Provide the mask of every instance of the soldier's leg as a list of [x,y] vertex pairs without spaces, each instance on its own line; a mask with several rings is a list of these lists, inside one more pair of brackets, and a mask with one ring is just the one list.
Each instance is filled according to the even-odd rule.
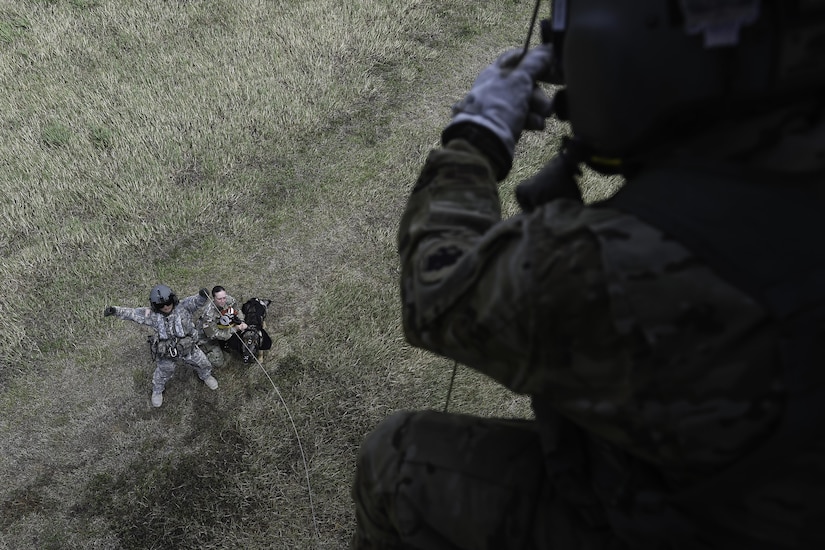
[[198,343],[198,345],[207,357],[212,366],[218,368],[223,366],[226,362],[224,353],[219,343],[212,341],[202,341]]
[[161,358],[156,361],[156,368],[153,374],[153,393],[158,394],[163,393],[166,384],[172,377],[175,371],[176,365],[174,360],[167,358]]
[[540,443],[531,421],[499,420],[423,411],[392,415],[366,438],[361,447],[352,494],[356,504],[357,529],[353,543],[355,549],[456,549],[499,550],[536,548],[537,511],[547,508],[541,504],[546,488]]
[[189,354],[184,357],[184,362],[195,369],[198,376],[202,381],[206,382],[210,389],[217,389],[217,383],[211,373],[212,369],[212,365],[207,357],[198,346],[193,346]]

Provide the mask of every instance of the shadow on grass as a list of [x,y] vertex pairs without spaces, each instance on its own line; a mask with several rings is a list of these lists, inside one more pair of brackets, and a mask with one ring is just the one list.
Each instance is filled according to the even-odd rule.
[[246,469],[250,451],[248,442],[232,424],[229,415],[224,414],[206,397],[200,397],[201,392],[196,392],[193,402],[194,412],[189,448],[169,454],[163,433],[146,441],[139,458],[133,460],[117,473],[99,473],[91,479],[73,511],[81,516],[105,518],[124,548],[196,548],[211,545],[225,536],[227,529],[243,524],[258,505],[253,496],[241,493],[234,482],[235,477]]
[[[133,420],[146,423],[159,415],[166,415],[161,425],[170,428],[170,433],[159,432],[143,439],[137,455],[117,470],[98,473],[90,478],[72,511],[77,517],[102,518],[125,549],[198,548],[224,546],[247,527],[269,523],[274,518],[261,516],[272,510],[273,502],[269,502],[278,491],[302,490],[301,477],[294,474],[302,458],[278,406],[272,407],[275,418],[257,418],[278,436],[267,437],[268,449],[264,452],[255,440],[256,429],[239,426],[236,413],[228,409],[257,400],[272,400],[274,396],[271,384],[251,367],[233,361],[216,371],[221,387],[215,392],[205,389],[191,369],[180,366],[167,387],[168,395],[161,410],[147,407],[133,411]],[[307,365],[293,355],[278,362],[273,371],[277,385],[292,388],[306,373]],[[149,377],[143,371],[134,378],[136,390],[149,394]],[[31,488],[17,500],[39,506],[37,488]],[[270,492],[261,492],[259,484],[275,481],[278,475],[286,476]],[[170,434],[182,425],[186,426],[173,443]],[[262,452],[271,459],[262,464],[260,456]]]

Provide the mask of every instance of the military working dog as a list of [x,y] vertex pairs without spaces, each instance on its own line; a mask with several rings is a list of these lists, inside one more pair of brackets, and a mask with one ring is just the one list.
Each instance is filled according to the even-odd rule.
[[272,341],[265,328],[265,321],[271,300],[254,297],[246,301],[241,308],[247,328],[239,336],[242,343],[239,350],[242,356],[243,363],[248,364],[255,356],[259,360],[263,360],[263,351],[271,349]]

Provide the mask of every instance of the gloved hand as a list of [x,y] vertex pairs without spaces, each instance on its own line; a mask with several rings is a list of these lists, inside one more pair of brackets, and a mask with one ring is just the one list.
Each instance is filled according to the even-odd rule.
[[552,112],[552,101],[535,82],[549,79],[553,55],[552,45],[541,45],[528,51],[520,62],[521,49],[508,51],[480,73],[467,96],[453,107],[453,119],[444,131],[443,142],[453,134],[451,129],[470,123],[486,128],[500,141],[511,163],[516,143],[523,130],[540,130],[544,128],[546,119]]
[[113,316],[116,312],[116,308],[112,306],[106,306],[103,313],[104,317]]
[[209,298],[209,293],[207,289],[205,288],[201,288],[199,292],[200,297]]

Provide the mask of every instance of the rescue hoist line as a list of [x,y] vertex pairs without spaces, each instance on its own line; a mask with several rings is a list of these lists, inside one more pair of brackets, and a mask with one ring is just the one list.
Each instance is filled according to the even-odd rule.
[[456,376],[458,366],[458,362],[454,360],[454,364],[446,398],[443,412],[447,413],[448,409],[450,400],[455,378]]
[[[516,64],[518,64],[528,52],[539,10],[541,4],[541,0],[535,0],[530,23],[528,28],[528,32],[520,55]],[[456,376],[458,366],[458,362],[456,360],[454,364],[443,411],[446,413],[448,410],[455,378]]]
[[[303,446],[297,428],[290,410],[285,401],[280,391],[258,357],[246,344],[238,335],[238,338],[248,353],[254,358],[256,363],[269,381],[285,410],[291,424],[300,452],[303,463],[306,479],[310,507],[316,538],[320,542],[320,534],[313,500],[307,461]],[[221,311],[215,303],[210,294],[207,297],[209,301],[219,312]]]

